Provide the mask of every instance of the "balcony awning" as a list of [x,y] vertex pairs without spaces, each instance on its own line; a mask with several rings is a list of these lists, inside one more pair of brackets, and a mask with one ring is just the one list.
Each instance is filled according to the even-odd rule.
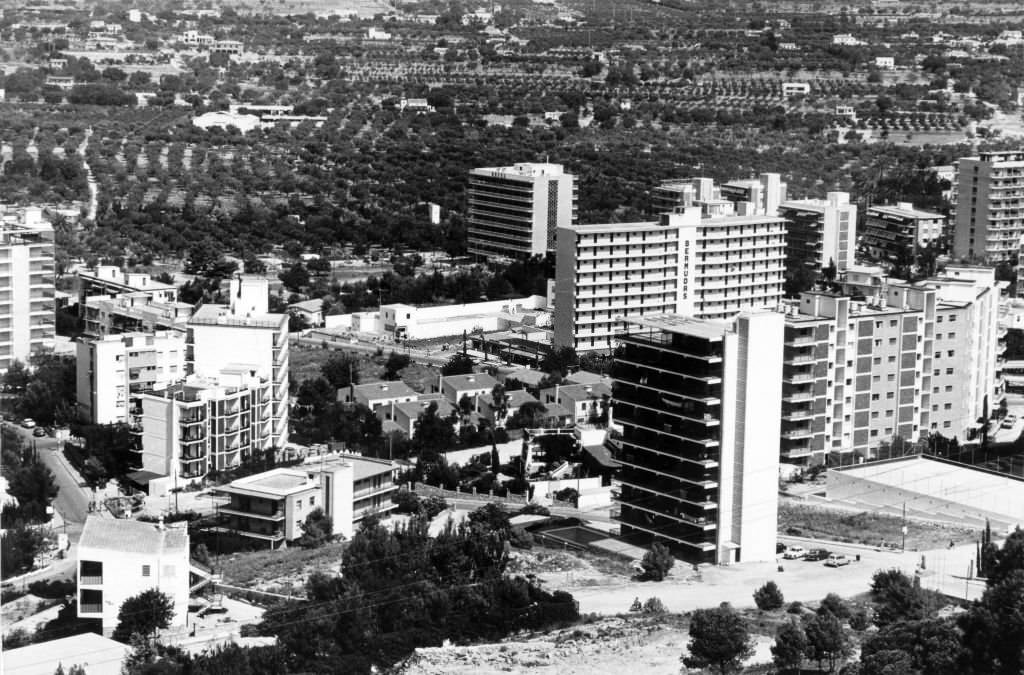
[[126,477],[134,484],[142,487],[146,487],[153,480],[165,477],[161,474],[145,470],[140,470],[126,474]]

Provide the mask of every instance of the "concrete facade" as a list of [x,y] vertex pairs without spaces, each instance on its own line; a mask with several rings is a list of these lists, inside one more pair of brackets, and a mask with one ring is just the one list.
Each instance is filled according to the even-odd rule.
[[552,164],[521,163],[510,167],[482,168],[470,171],[468,191],[468,251],[470,255],[488,257],[528,258],[554,250],[556,228],[577,223],[577,188],[575,176],[565,173],[562,165]]
[[1024,194],[1024,150],[981,153],[977,156],[961,158],[956,163],[952,200],[955,206],[953,233],[953,251],[956,256],[980,260],[990,263],[1010,261],[1017,253],[1024,230],[1024,213],[1021,209],[1021,199]]
[[6,215],[0,222],[0,373],[4,373],[15,359],[27,364],[31,355],[41,350],[53,347],[55,339],[55,292],[54,233],[51,224],[44,220],[38,208],[28,208],[11,217]]
[[885,206],[877,205],[868,207],[860,244],[862,251],[873,260],[891,262],[915,259],[917,247],[924,247],[931,243],[937,243],[946,232],[946,219],[943,215],[915,209],[910,203],[900,203],[893,206]]
[[665,541],[681,556],[692,562],[731,562],[775,559],[775,549],[780,420],[777,410],[782,394],[783,315],[773,312],[742,313],[730,323],[671,316],[644,318],[639,329],[619,335],[613,370],[615,419],[623,430],[615,457],[622,465],[619,521],[625,538]]
[[849,194],[844,192],[829,192],[825,200],[817,199],[791,200],[782,203],[778,214],[787,220],[786,261],[788,271],[792,273],[801,267],[816,271],[826,268],[833,261],[840,274],[853,266],[857,240],[857,205],[850,203]]

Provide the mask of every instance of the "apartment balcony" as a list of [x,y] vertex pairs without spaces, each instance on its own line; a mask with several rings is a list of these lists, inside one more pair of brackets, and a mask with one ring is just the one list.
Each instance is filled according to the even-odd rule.
[[812,354],[798,354],[790,357],[785,360],[785,364],[802,365],[816,363],[819,359]]
[[809,445],[788,445],[781,448],[780,453],[781,457],[787,459],[801,459],[812,456],[814,454]]
[[[622,345],[635,345],[642,348],[641,352],[648,349],[654,350],[658,353],[663,355],[667,354],[673,363],[683,363],[678,359],[694,359],[710,364],[722,363],[721,343],[696,343],[689,347],[679,341],[680,337],[675,334],[662,331],[650,330],[646,332],[635,332],[624,334],[618,337],[619,341]],[[628,346],[616,351],[616,357],[623,357],[627,358],[634,353]]]
[[796,429],[790,429],[782,432],[781,436],[785,439],[799,439],[812,437],[815,433],[809,428],[798,428]]
[[708,426],[715,426],[719,424],[720,407],[691,399],[685,399],[662,392],[657,392],[648,389],[632,386],[628,383],[615,383],[613,390],[613,397],[616,405],[626,405],[638,407],[655,414],[672,416],[686,421],[699,423]]
[[397,491],[398,487],[393,483],[388,483],[377,487],[361,489],[353,493],[353,501],[369,498],[374,496],[386,494]]
[[[711,540],[713,533],[699,530],[689,525],[641,511],[637,513],[629,511],[631,505],[623,504],[623,512],[617,520],[624,526],[653,535],[660,539],[666,539],[685,546],[704,552],[710,552],[716,550],[716,544]],[[660,520],[669,522],[657,522]]]
[[783,374],[783,381],[796,384],[801,383],[809,383],[817,379],[813,373],[807,372],[792,372]]
[[673,440],[692,444],[699,447],[706,448],[718,447],[719,443],[717,433],[713,436],[690,437],[685,435],[679,430],[672,428],[656,428],[639,423],[635,421],[616,417],[616,421],[628,430],[639,430],[630,437],[639,444],[651,447],[671,447]]
[[679,366],[666,361],[660,365],[672,366],[667,368],[645,362],[634,360],[625,355],[616,354],[613,372],[613,377],[648,386],[659,387],[670,393],[691,397],[690,391],[715,392],[704,395],[717,398],[717,389],[709,385],[720,385],[721,379],[716,369],[707,368],[700,370],[687,368],[687,372],[680,372]]
[[[656,469],[646,462],[641,463],[624,453],[615,457],[624,466],[634,470],[621,472],[619,482],[643,489],[652,489],[668,497],[696,502],[707,501],[705,496],[699,492],[718,489],[718,482],[707,477],[705,471],[685,478],[674,471],[683,466],[681,462],[676,462],[676,466],[667,463]],[[636,471],[646,472],[640,478]]]
[[219,508],[219,513],[226,515],[230,515],[245,518],[251,518],[275,522],[281,522],[285,520],[286,516],[284,509],[280,508],[268,513],[261,513],[256,511],[239,509],[230,507],[223,506]]
[[698,517],[676,512],[667,512],[642,506],[634,502],[629,502],[621,499],[620,504],[624,504],[630,508],[639,510],[653,515],[671,519],[681,523],[695,527],[703,531],[709,531],[717,529],[717,523],[713,520],[703,516]]
[[103,608],[102,604],[90,603],[78,603],[78,615],[83,618],[90,618],[83,615],[96,615],[97,617],[101,616],[103,612]]
[[103,585],[104,581],[102,575],[86,575],[82,574],[79,579],[79,584],[83,586],[98,586]]
[[652,447],[625,439],[616,439],[622,448],[631,448],[641,452],[647,452],[673,461],[708,469],[716,468],[719,464],[719,453],[702,448],[695,451],[689,449],[674,447],[670,445],[665,445],[658,447]]
[[795,410],[784,410],[782,414],[782,419],[790,421],[803,420],[814,417],[816,414],[813,410],[797,409]]
[[[717,502],[709,498],[699,490],[691,494],[689,490],[684,490],[678,485],[666,485],[650,481],[636,480],[621,481],[624,487],[641,491],[662,498],[670,499],[674,501],[700,510],[704,512],[715,510],[719,507]],[[616,501],[622,502],[629,501],[621,498]]]

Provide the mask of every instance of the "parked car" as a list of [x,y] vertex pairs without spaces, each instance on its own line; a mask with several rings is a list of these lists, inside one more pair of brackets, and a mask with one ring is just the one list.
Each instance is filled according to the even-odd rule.
[[48,434],[45,428],[36,426],[33,430],[33,437],[44,437]]
[[787,546],[781,542],[777,542],[776,547],[776,554],[780,554],[785,552],[787,548]]
[[21,426],[27,429],[32,429],[36,427],[36,423],[33,419],[29,418],[22,419]]
[[1013,427],[1016,423],[1017,419],[1015,415],[1009,415],[1005,417],[1001,424],[1001,428],[1005,429],[1009,429]]
[[789,559],[793,560],[802,558],[806,555],[807,551],[803,547],[799,546],[792,546],[787,548],[783,556],[785,559]]
[[841,567],[850,564],[850,559],[846,555],[840,554],[830,554],[824,565],[831,567]]
[[826,560],[830,557],[830,553],[828,550],[819,548],[809,550],[803,559],[806,561],[817,562]]

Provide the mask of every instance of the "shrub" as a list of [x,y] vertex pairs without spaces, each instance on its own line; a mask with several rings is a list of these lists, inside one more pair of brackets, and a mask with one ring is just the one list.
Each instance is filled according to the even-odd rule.
[[416,514],[420,512],[420,497],[416,494],[406,489],[400,489],[392,495],[392,500],[396,505],[395,511],[398,513]]
[[867,609],[863,608],[851,614],[849,621],[850,627],[854,630],[859,632],[867,629],[872,624],[872,617],[870,613]]
[[789,604],[786,609],[787,613],[794,614],[803,614],[803,604],[799,601],[794,601]]
[[445,499],[438,495],[432,495],[420,501],[420,510],[427,518],[431,520],[441,513],[449,508],[449,505]]
[[849,618],[851,613],[849,608],[837,594],[833,593],[829,593],[822,601],[817,611],[819,615],[827,613],[832,615],[841,620]]
[[50,599],[62,599],[69,595],[73,597],[76,593],[76,582],[73,580],[40,580],[30,583],[28,587],[29,592],[41,598]]
[[642,610],[644,614],[661,615],[667,613],[667,609],[659,597],[650,597],[643,605]]
[[573,488],[565,488],[556,492],[555,492],[553,496],[556,500],[564,502],[571,502],[575,507],[578,503],[579,492]]
[[641,564],[644,570],[643,578],[658,581],[662,581],[667,574],[674,565],[675,559],[670,550],[664,545],[656,542],[652,546],[650,550],[645,554]]
[[784,604],[784,597],[780,589],[774,581],[768,581],[754,592],[753,596],[758,609],[765,611],[772,611],[782,608]]

